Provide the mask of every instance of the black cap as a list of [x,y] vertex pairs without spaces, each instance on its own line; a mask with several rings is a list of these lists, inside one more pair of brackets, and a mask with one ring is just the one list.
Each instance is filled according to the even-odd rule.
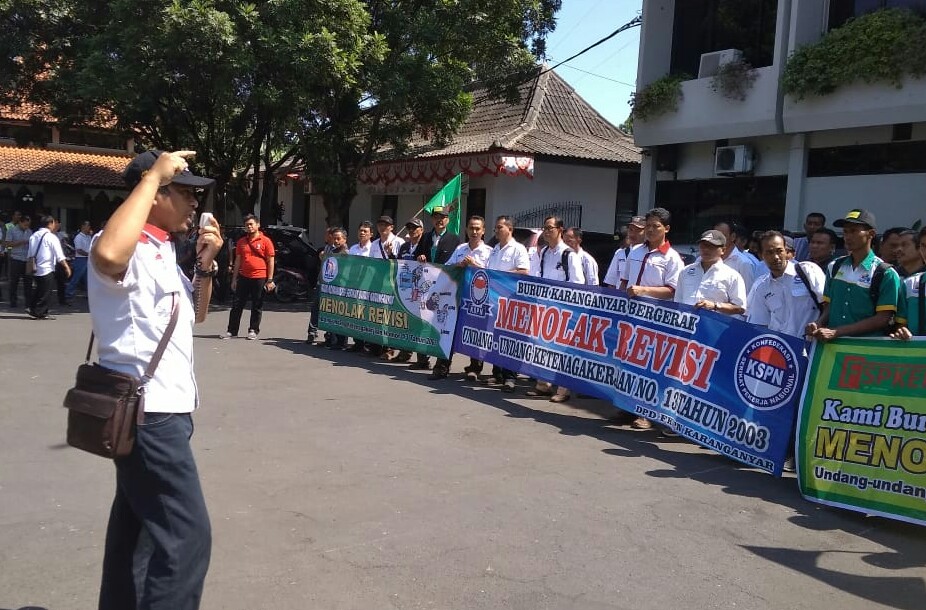
[[377,221],[377,224],[381,223],[385,223],[389,225],[393,225],[395,224],[392,218],[392,217],[385,215],[378,217]]
[[638,228],[645,228],[646,224],[646,220],[644,216],[637,215],[632,217],[628,224],[631,226],[634,226]]
[[720,231],[714,230],[707,230],[700,236],[699,242],[706,242],[718,247],[726,247],[726,238]]
[[835,220],[832,224],[837,228],[842,227],[847,224],[854,224],[865,225],[872,229],[876,229],[876,222],[874,214],[864,209],[854,209],[848,212],[844,218]]
[[435,206],[430,212],[430,216],[448,216],[447,208],[444,206]]
[[423,222],[418,218],[413,218],[405,223],[405,227],[409,229],[414,228],[423,228]]
[[[152,149],[139,154],[128,164],[123,172],[123,179],[129,188],[134,188],[141,180],[144,175],[155,163],[162,153],[161,151]],[[207,187],[213,185],[215,181],[213,179],[197,176],[188,170],[185,170],[175,175],[170,184],[175,184],[194,187]]]

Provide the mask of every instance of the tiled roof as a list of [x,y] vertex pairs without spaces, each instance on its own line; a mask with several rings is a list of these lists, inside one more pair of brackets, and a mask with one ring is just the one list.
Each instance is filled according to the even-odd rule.
[[48,108],[44,106],[27,102],[11,105],[0,105],[0,119],[14,120],[19,121],[28,121],[34,117],[41,119],[44,122],[54,122],[50,118]]
[[[511,105],[503,100],[488,99],[484,90],[474,91],[474,108],[461,129],[446,147],[438,147],[422,137],[411,143],[409,151],[400,158],[407,160],[487,152],[491,149],[526,154],[638,164],[641,159],[641,150],[634,146],[633,140],[604,118],[582,98],[554,71],[547,71],[520,87],[521,103]],[[389,152],[384,150],[384,157],[389,157]]]
[[[19,102],[14,104],[0,104],[0,120],[15,121],[28,121],[36,119],[46,124],[57,124],[58,120],[51,114],[51,110],[47,105],[28,102]],[[97,109],[94,116],[87,121],[86,126],[95,129],[115,129],[117,123],[115,117],[109,111],[102,109]]]
[[122,172],[130,159],[131,155],[103,155],[44,149],[7,146],[0,146],[0,182],[10,182],[40,184],[54,184],[125,189],[125,184],[122,178]]

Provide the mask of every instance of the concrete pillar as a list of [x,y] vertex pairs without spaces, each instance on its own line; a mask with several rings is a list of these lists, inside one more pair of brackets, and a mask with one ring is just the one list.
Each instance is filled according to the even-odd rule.
[[799,133],[792,136],[789,148],[788,177],[783,227],[788,230],[797,231],[802,230],[803,221],[806,214],[804,198],[804,189],[807,171],[808,153],[806,133]]
[[640,215],[656,206],[655,198],[656,190],[656,164],[655,155],[658,154],[655,149],[650,149],[650,153],[642,156],[640,176],[640,181],[637,211]]

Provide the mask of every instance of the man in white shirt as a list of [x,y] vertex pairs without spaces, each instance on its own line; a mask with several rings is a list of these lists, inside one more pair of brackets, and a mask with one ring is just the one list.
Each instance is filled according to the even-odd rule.
[[[470,266],[480,268],[486,268],[492,249],[483,242],[483,238],[485,231],[485,220],[482,216],[474,215],[467,220],[466,232],[468,240],[456,247],[445,264],[463,267]],[[470,364],[464,368],[465,380],[470,381],[477,381],[479,375],[483,369],[483,361],[470,357]]]
[[810,261],[798,262],[791,260],[785,238],[779,231],[768,231],[762,235],[760,243],[763,259],[770,272],[758,279],[749,293],[747,301],[747,322],[766,327],[770,330],[803,338],[806,326],[818,318],[822,304],[826,280],[825,272],[816,264]]
[[[405,227],[407,238],[401,246],[397,255],[398,260],[412,261],[416,260],[415,252],[424,234],[423,221],[416,216],[405,223]],[[430,363],[428,355],[416,353],[416,362],[409,366],[414,370],[426,370],[430,369]],[[410,351],[402,350],[391,360],[394,362],[407,363],[411,358],[412,353]]]
[[579,255],[586,285],[599,285],[599,281],[598,277],[599,271],[597,261],[586,251],[581,247],[582,241],[582,230],[578,227],[570,227],[563,235],[563,239],[570,248]]
[[[357,256],[368,257],[373,257],[373,242],[371,241],[373,226],[371,222],[367,221],[362,221],[358,227],[358,243],[349,248],[348,254]],[[363,341],[358,339],[354,339],[352,346],[345,351],[358,352],[362,352],[367,344]],[[343,344],[334,343],[328,347],[333,350],[345,349]]]
[[742,314],[746,309],[746,293],[742,277],[722,261],[722,255],[726,242],[724,235],[716,230],[708,230],[702,234],[699,240],[699,259],[682,270],[679,277],[678,286],[675,293],[675,302],[732,316]]
[[86,279],[88,259],[92,235],[92,228],[89,220],[85,220],[81,225],[80,229],[73,241],[75,250],[75,257],[73,261],[73,271],[71,279],[66,288],[66,298],[69,302],[74,296],[77,288],[80,283]]
[[34,288],[31,301],[28,305],[26,312],[32,319],[51,320],[55,318],[48,315],[51,292],[55,279],[55,270],[59,264],[70,278],[71,271],[56,233],[58,229],[58,222],[53,216],[45,216],[41,218],[42,227],[29,238],[28,257],[35,260]]
[[[547,245],[538,248],[531,261],[531,275],[537,277],[568,282],[578,284],[584,284],[585,280],[580,257],[563,241],[564,225],[563,220],[556,216],[549,216],[544,220],[543,229],[543,238]],[[570,396],[570,389],[560,386],[554,391],[551,383],[538,380],[533,389],[526,393],[530,396],[549,396],[551,402],[565,402]]]
[[216,220],[198,230],[193,282],[187,279],[178,266],[171,233],[188,231],[197,205],[196,192],[214,181],[190,174],[185,157],[191,152],[165,153],[146,151],[131,161],[123,174],[131,193],[110,217],[105,229],[92,242],[88,272],[88,298],[101,366],[138,377],[142,376],[176,308],[178,321],[151,380],[146,383],[143,420],[137,424],[133,452],[115,461],[116,489],[107,530],[98,610],[122,610],[132,608],[198,608],[211,552],[211,526],[190,443],[193,432],[192,412],[199,406],[193,362],[193,325],[206,319],[216,267],[215,257],[223,245]]
[[623,267],[630,252],[634,247],[643,243],[645,239],[644,232],[646,221],[644,216],[633,216],[626,229],[625,243],[615,251],[607,271],[604,278],[603,285],[610,287],[617,288],[620,286]]
[[27,305],[32,301],[33,281],[31,276],[25,274],[25,270],[29,247],[29,242],[33,233],[31,229],[31,218],[27,215],[20,215],[16,223],[7,229],[4,244],[8,248],[10,304],[11,309],[17,308],[19,282],[22,281],[25,300]]
[[[490,254],[486,265],[487,269],[523,274],[528,274],[531,264],[526,248],[514,239],[514,225],[510,216],[502,215],[497,218],[495,225],[495,235],[498,241]],[[511,393],[515,391],[516,372],[494,365],[490,381],[502,385],[504,392]]]
[[[656,207],[645,214],[644,243],[632,249],[622,270],[620,289],[626,291],[631,298],[643,296],[665,300],[673,300],[681,271],[684,265],[680,256],[671,246],[667,238],[671,228],[671,213],[664,208]],[[609,420],[616,424],[625,423],[628,419],[632,419],[632,426],[637,429],[650,430],[653,424],[643,416],[634,418],[628,413],[623,412]]]
[[724,236],[727,243],[724,250],[723,259],[728,266],[739,272],[744,281],[748,295],[756,277],[756,266],[753,262],[748,254],[744,254],[736,245],[736,239],[740,234],[744,233],[744,229],[735,222],[726,222],[715,223],[714,229],[720,231]]
[[358,227],[358,242],[349,248],[348,254],[357,256],[370,257],[372,249],[372,244],[371,240],[373,227],[369,221],[362,221]]
[[396,259],[404,240],[393,233],[394,223],[393,218],[383,215],[377,221],[376,226],[379,236],[372,242],[370,256],[371,258],[388,259]]

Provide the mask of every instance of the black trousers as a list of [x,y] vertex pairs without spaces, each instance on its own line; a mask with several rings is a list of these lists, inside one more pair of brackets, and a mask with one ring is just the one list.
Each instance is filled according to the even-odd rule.
[[18,288],[20,281],[22,281],[24,290],[25,302],[28,306],[31,302],[33,289],[33,278],[25,273],[26,261],[21,261],[10,258],[9,264],[10,274],[10,307],[17,307]]
[[196,610],[199,606],[211,553],[211,527],[189,439],[194,431],[191,414],[149,413],[137,429],[135,447],[130,455],[116,460],[116,491],[107,528],[99,610]]
[[51,273],[43,276],[34,276],[35,287],[31,295],[31,300],[28,304],[28,306],[34,316],[41,318],[46,317],[49,311],[49,304],[53,285],[55,281],[55,274]]
[[67,284],[69,279],[65,270],[61,266],[57,266],[54,273],[56,284],[56,290],[57,300],[59,305],[66,305],[68,302],[66,294]]
[[243,309],[248,300],[251,304],[249,329],[259,334],[262,315],[263,300],[265,293],[264,287],[267,281],[264,277],[259,279],[239,277],[236,286],[233,298],[233,302],[229,317],[227,331],[236,337],[238,333]]

